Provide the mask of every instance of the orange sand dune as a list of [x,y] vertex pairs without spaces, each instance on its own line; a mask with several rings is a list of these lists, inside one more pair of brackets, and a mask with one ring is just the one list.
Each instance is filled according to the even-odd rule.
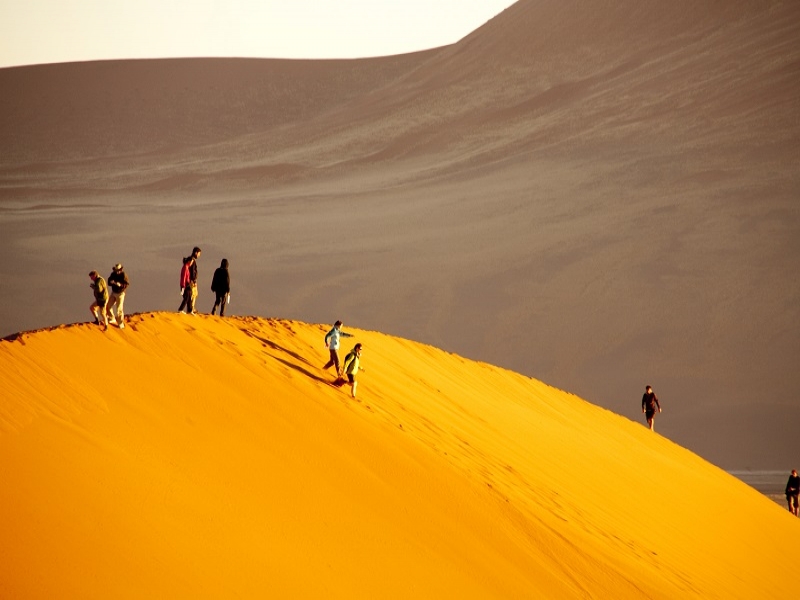
[[629,418],[637,418],[644,385],[652,384],[666,405],[659,432],[726,469],[787,470],[798,466],[800,363],[800,117],[800,3],[777,0],[607,0],[521,0],[454,45],[404,56],[335,61],[222,59],[112,61],[0,69],[0,335],[88,319],[88,272],[123,263],[133,282],[125,304],[133,312],[177,310],[180,259],[200,245],[200,310],[211,311],[210,279],[221,258],[229,259],[236,314],[268,314],[316,323],[336,319],[426,343],[542,379]]
[[153,313],[133,315],[126,331],[78,325],[25,334],[0,344],[0,388],[5,392],[0,414],[0,532],[0,596],[7,598],[234,598],[779,598],[793,595],[800,521],[749,487],[647,428],[527,377],[413,342],[367,331],[350,330],[365,347],[358,400],[329,385],[330,374],[322,371],[325,326],[288,321]]

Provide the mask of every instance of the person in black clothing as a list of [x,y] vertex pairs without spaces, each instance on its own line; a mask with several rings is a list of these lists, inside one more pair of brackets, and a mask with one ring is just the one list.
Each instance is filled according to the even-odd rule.
[[660,414],[661,410],[659,401],[651,386],[647,385],[646,387],[646,391],[642,398],[642,412],[645,413],[648,426],[649,426],[650,430],[654,430],[654,416],[657,410]]
[[220,267],[215,270],[212,281],[211,290],[216,293],[216,300],[211,314],[215,315],[217,307],[220,306],[220,317],[224,316],[225,307],[226,307],[230,290],[230,276],[228,270],[228,260],[223,257]]
[[800,476],[798,476],[797,470],[793,469],[787,483],[785,491],[788,506],[791,513],[796,516],[800,516],[800,513],[798,507],[798,499],[800,496]]

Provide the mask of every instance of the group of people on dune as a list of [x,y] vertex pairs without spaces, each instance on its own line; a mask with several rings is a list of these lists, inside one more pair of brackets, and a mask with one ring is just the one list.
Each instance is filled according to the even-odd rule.
[[[116,263],[107,281],[94,270],[89,273],[95,301],[89,306],[95,323],[107,330],[109,323],[115,324],[121,329],[125,328],[124,317],[125,294],[130,282],[122,264]],[[355,344],[342,363],[339,356],[341,339],[354,336],[341,330],[343,321],[337,320],[325,336],[324,343],[330,354],[330,359],[322,368],[335,367],[336,379],[333,384],[339,387],[347,383],[351,386],[351,397],[356,397],[357,383],[356,376],[359,371],[365,371],[360,365],[363,346],[360,342]],[[198,247],[194,247],[191,254],[184,258],[180,274],[180,291],[182,299],[178,312],[186,314],[197,315],[196,309],[198,273],[197,261],[203,251]],[[223,258],[212,279],[211,290],[217,295],[210,315],[215,315],[218,307],[221,318],[230,300],[230,278],[227,259]],[[649,429],[654,431],[654,421],[656,412],[660,413],[662,409],[658,398],[651,386],[647,385],[641,403]],[[785,492],[790,511],[796,516],[800,516],[798,509],[798,497],[800,493],[800,477],[794,469],[787,483]]]
[[[121,329],[125,328],[124,315],[124,304],[126,291],[131,283],[121,263],[117,263],[106,281],[95,269],[89,273],[95,301],[89,306],[96,325],[102,325],[104,332],[110,324],[116,324]],[[198,247],[194,247],[191,254],[183,259],[180,275],[180,292],[182,299],[178,313],[197,315],[196,307],[198,274],[197,261],[203,251]],[[212,279],[211,290],[217,295],[211,314],[215,315],[219,306],[221,317],[230,301],[230,278],[228,270],[228,260],[223,257],[220,267],[216,270]]]
[[[180,291],[182,299],[178,312],[196,315],[196,301],[198,294],[198,272],[197,261],[203,251],[198,247],[194,247],[191,254],[184,258],[180,273]],[[222,258],[220,266],[215,271],[212,278],[211,291],[217,295],[211,314],[215,316],[218,306],[220,310],[220,316],[224,316],[225,308],[230,302],[230,277],[228,269],[229,265],[227,258]]]
[[[342,324],[342,320],[337,320],[334,325],[324,338],[325,345],[328,349],[330,354],[330,359],[322,368],[328,370],[331,366],[335,367],[337,377],[333,384],[339,386],[349,383],[352,397],[356,396],[357,383],[356,378],[358,371],[365,371],[360,365],[360,360],[363,348],[362,343],[356,343],[350,352],[345,356],[343,364],[340,364],[339,351],[341,338],[354,336],[341,330]],[[344,376],[348,379],[345,381]]]
[[[89,306],[96,325],[102,325],[104,331],[108,329],[109,323],[118,325],[121,330],[125,327],[124,316],[124,303],[126,291],[131,283],[122,265],[118,263],[112,269],[107,281],[95,270],[89,273],[95,301]],[[363,348],[362,343],[357,343],[345,357],[344,362],[340,364],[339,351],[341,338],[353,336],[341,330],[342,322],[339,319],[325,337],[325,345],[330,351],[330,361],[322,368],[327,369],[334,365],[337,377],[333,384],[339,386],[349,383],[352,397],[356,396],[357,383],[356,378],[358,371],[365,371],[360,365],[360,359]],[[198,293],[198,269],[197,262],[203,251],[198,247],[194,247],[191,254],[184,258],[180,273],[180,291],[182,299],[178,312],[182,314],[197,315],[196,304]],[[210,315],[215,315],[218,307],[220,316],[224,317],[225,309],[230,301],[230,280],[228,259],[223,258],[219,267],[215,271],[212,279],[211,290],[217,295]]]
[[95,324],[100,325],[102,320],[103,329],[107,330],[109,322],[117,325],[121,329],[125,328],[124,317],[124,304],[126,291],[130,283],[121,263],[117,263],[112,267],[112,271],[108,278],[108,282],[94,270],[88,274],[92,282],[90,286],[94,293],[94,302],[89,306],[94,319]]

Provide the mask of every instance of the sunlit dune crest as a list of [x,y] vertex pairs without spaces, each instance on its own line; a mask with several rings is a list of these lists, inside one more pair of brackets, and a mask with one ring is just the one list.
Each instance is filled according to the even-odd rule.
[[348,329],[364,347],[357,400],[332,385],[323,338],[328,326],[280,320],[150,313],[133,315],[125,331],[81,324],[22,334],[0,343],[0,427],[1,596],[9,598],[259,598],[781,598],[793,594],[800,522],[765,497],[685,449],[635,423],[533,379],[424,345],[371,331]]

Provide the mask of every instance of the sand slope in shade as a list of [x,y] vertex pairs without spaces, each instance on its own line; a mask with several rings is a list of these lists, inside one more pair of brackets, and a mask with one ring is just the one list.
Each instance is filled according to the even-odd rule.
[[134,315],[125,331],[77,325],[23,334],[0,344],[0,458],[0,532],[0,595],[10,598],[273,597],[378,598],[778,598],[793,594],[800,521],[749,487],[681,447],[635,423],[532,379],[414,342],[368,331],[350,330],[365,347],[358,400],[329,384],[323,338],[328,326],[259,318],[226,319],[151,313]]

